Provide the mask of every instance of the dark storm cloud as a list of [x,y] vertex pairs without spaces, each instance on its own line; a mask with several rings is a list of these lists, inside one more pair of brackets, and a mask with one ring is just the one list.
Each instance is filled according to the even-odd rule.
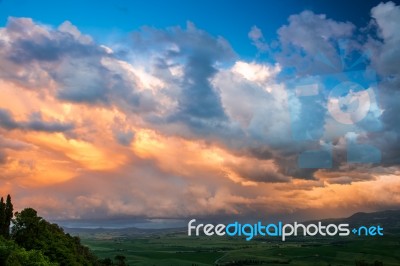
[[295,178],[312,180],[315,179],[314,174],[318,169],[316,168],[302,168],[299,166],[298,159],[298,154],[294,154],[289,157],[285,158],[275,158],[279,168],[279,172],[283,175],[288,176]]
[[15,129],[19,127],[19,124],[15,121],[14,120],[10,111],[3,109],[0,108],[0,126],[6,129],[13,130],[11,129]]
[[33,113],[27,121],[16,121],[13,117],[10,111],[5,109],[0,108],[0,127],[9,130],[19,129],[23,130],[34,131],[47,132],[51,133],[58,132],[63,132],[68,131],[74,129],[74,125],[71,123],[65,123],[57,121],[53,121],[49,122],[43,120],[40,113]]
[[252,163],[247,162],[243,163],[227,164],[231,169],[241,177],[245,179],[250,181],[270,183],[290,182],[292,180],[289,176],[281,174],[280,172],[274,171],[270,165],[264,164],[261,161],[251,162]]
[[47,132],[63,132],[68,131],[74,129],[74,124],[70,123],[64,123],[57,121],[49,122],[43,121],[43,119],[40,113],[33,113],[30,117],[28,121],[24,122],[21,123],[21,127],[28,130]]
[[60,68],[52,73],[53,78],[61,85],[57,93],[58,99],[79,103],[85,103],[94,104],[98,103],[109,104],[109,97],[110,89],[108,85],[108,78],[110,74],[108,70],[102,66],[97,58],[88,58],[84,60],[76,59],[70,60],[61,65]]
[[134,132],[130,131],[115,131],[114,133],[114,137],[117,141],[120,144],[124,146],[129,146],[132,142],[134,138]]
[[[82,57],[105,54],[104,50],[101,49],[92,42],[88,40],[83,41],[78,39],[81,37],[76,34],[77,29],[70,23],[66,22],[56,30],[52,30],[50,35],[48,31],[38,29],[30,19],[8,18],[7,30],[10,35],[14,37],[12,45],[8,55],[9,59],[18,64],[25,64],[34,61],[46,61],[50,62],[60,60],[63,56]],[[33,30],[33,32],[29,32],[29,30]]]
[[23,38],[15,40],[13,44],[13,49],[8,57],[14,62],[20,64],[29,63],[33,61],[46,61],[50,62],[59,60],[65,55],[78,57],[83,56],[89,56],[103,53],[95,46],[88,44],[81,44],[75,41],[71,35],[67,33],[56,33],[50,38],[46,36],[37,36],[36,39],[23,39]]
[[190,56],[185,67],[185,73],[182,96],[179,100],[179,110],[177,116],[190,123],[191,118],[210,119],[225,119],[226,117],[223,109],[221,105],[221,101],[218,95],[214,90],[208,80],[217,72],[213,65],[216,61],[210,55],[198,53]]
[[194,130],[204,131],[202,129],[212,127],[228,120],[222,106],[220,97],[215,89],[210,83],[210,80],[218,71],[214,65],[220,62],[227,62],[234,58],[234,53],[232,49],[226,41],[220,37],[216,38],[203,31],[198,29],[192,24],[188,22],[187,29],[182,29],[179,27],[171,28],[166,31],[149,28],[143,28],[141,32],[136,32],[133,36],[135,49],[140,48],[153,47],[153,49],[158,49],[163,52],[163,56],[156,61],[156,66],[161,69],[167,69],[173,65],[166,63],[167,61],[184,62],[183,73],[182,79],[176,80],[171,79],[171,82],[178,82],[181,89],[178,99],[178,107],[175,113],[171,114],[168,120],[171,122],[181,122],[189,126]]

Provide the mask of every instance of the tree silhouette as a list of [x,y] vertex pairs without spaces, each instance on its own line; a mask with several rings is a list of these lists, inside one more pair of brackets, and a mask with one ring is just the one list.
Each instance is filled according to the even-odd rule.
[[39,235],[42,218],[38,216],[36,210],[31,208],[27,208],[22,211],[16,213],[16,217],[13,221],[14,225],[12,230],[13,238],[16,242],[18,244],[29,250],[34,248],[38,246]]
[[0,204],[0,235],[5,236],[4,231],[6,221],[5,212],[5,205],[3,197],[1,197]]
[[[57,266],[96,266],[115,265],[110,259],[100,260],[92,253],[88,247],[82,245],[79,237],[66,234],[63,229],[56,224],[50,223],[38,215],[37,211],[32,208],[26,208],[19,212],[17,212],[13,216],[13,205],[9,194],[4,203],[4,198],[0,198],[0,265],[13,266],[21,265],[32,266]],[[125,257],[122,257],[119,265],[125,265]],[[11,220],[13,225],[10,235],[10,228]]]
[[5,205],[5,215],[4,232],[4,236],[7,238],[9,238],[10,234],[10,227],[11,221],[13,217],[13,205],[11,201],[11,197],[8,193]]
[[40,250],[52,262],[56,262],[61,266],[85,266],[102,265],[86,246],[82,245],[79,237],[75,237],[64,233],[63,229],[56,224],[53,224],[38,216],[37,211],[31,208],[26,208],[20,212],[16,212],[13,221],[12,234],[12,238],[18,246],[24,248],[28,251],[33,250]]

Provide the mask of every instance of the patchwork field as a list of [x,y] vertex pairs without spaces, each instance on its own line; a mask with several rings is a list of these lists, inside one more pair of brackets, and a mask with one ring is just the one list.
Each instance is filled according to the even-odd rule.
[[184,232],[166,233],[157,233],[153,232],[147,235],[126,235],[114,232],[101,232],[103,233],[81,234],[82,242],[89,247],[101,258],[113,258],[118,255],[126,256],[126,263],[130,265],[156,265],[160,266],[169,265],[173,266],[188,265],[320,265],[400,265],[400,238],[396,231],[379,238],[356,238],[336,239],[296,238],[295,243],[292,239],[283,243],[279,240],[260,238],[249,241],[240,238],[200,237],[188,237]]
[[65,229],[68,233],[79,236],[84,244],[88,246],[98,257],[114,259],[118,255],[124,256],[126,264],[130,265],[157,266],[174,266],[187,265],[192,266],[217,265],[221,266],[238,265],[297,265],[336,266],[341,265],[372,266],[400,266],[400,210],[370,213],[358,213],[346,218],[320,220],[325,224],[336,223],[334,224],[347,223],[355,227],[363,225],[381,225],[384,229],[384,235],[370,237],[353,235],[346,237],[290,237],[283,243],[280,238],[268,237],[256,237],[250,241],[246,241],[244,237],[226,237],[188,236],[186,228],[178,229],[139,229],[135,228],[117,229]]

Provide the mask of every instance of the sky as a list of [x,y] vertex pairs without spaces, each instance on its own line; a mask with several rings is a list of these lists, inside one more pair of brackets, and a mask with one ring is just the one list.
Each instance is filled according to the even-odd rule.
[[195,218],[213,221],[235,219],[284,219],[288,221],[347,216],[355,212],[397,209],[399,205],[400,123],[398,116],[400,96],[400,7],[398,2],[361,1],[339,4],[335,1],[202,1],[66,1],[58,3],[50,1],[2,0],[0,4],[0,195],[12,194],[16,209],[32,207],[48,219],[76,225],[126,225],[151,221],[156,224],[168,221],[173,224]]

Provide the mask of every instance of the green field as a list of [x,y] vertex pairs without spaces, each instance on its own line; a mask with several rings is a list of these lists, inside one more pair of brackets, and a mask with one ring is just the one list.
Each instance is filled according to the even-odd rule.
[[388,234],[378,238],[354,238],[356,237],[322,239],[314,238],[296,238],[295,242],[291,240],[283,242],[277,239],[260,238],[249,241],[239,238],[215,237],[189,237],[183,232],[154,233],[141,235],[127,235],[103,232],[94,234],[81,234],[82,242],[89,247],[101,258],[113,258],[117,255],[125,255],[128,265],[142,265],[149,266],[153,265],[164,266],[196,265],[200,266],[205,265],[319,265],[400,265],[400,239],[397,233]]

